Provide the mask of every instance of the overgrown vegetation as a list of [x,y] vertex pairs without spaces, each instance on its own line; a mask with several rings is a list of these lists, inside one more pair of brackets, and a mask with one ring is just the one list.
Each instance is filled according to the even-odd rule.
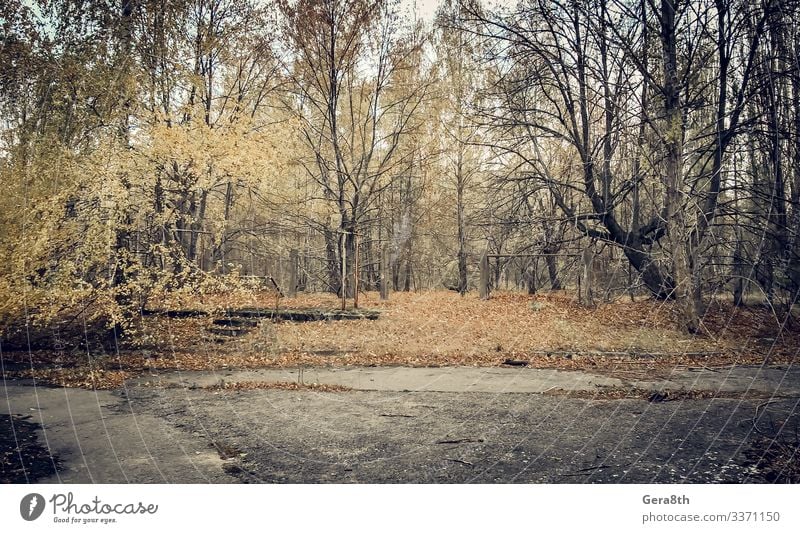
[[[141,315],[113,345],[79,338],[73,347],[63,342],[57,350],[43,338],[40,351],[3,351],[2,356],[7,377],[35,377],[40,383],[91,388],[119,388],[127,378],[161,370],[208,370],[329,366],[501,366],[510,362],[538,368],[583,369],[604,372],[640,372],[655,375],[661,370],[679,367],[707,368],[751,364],[793,364],[797,355],[797,326],[783,327],[763,308],[737,308],[729,302],[714,302],[703,320],[704,336],[691,335],[681,331],[676,304],[645,298],[632,302],[626,298],[590,309],[578,303],[574,295],[566,292],[531,296],[514,293],[498,293],[489,301],[448,291],[432,291],[420,293],[400,293],[383,302],[376,292],[361,295],[365,306],[382,311],[379,319],[297,322],[278,320],[266,316],[234,336],[219,336],[215,322],[230,308],[267,308],[274,295],[222,294],[200,301],[174,300],[168,308],[182,312]],[[339,301],[335,295],[315,294],[280,301],[282,306],[300,309],[334,307]]]
[[[800,291],[800,76],[796,27],[800,8],[791,0],[682,0],[654,3],[637,0],[521,1],[498,7],[471,0],[443,0],[431,17],[411,12],[409,3],[380,0],[312,0],[10,1],[0,5],[0,184],[0,338],[11,347],[31,348],[41,339],[55,339],[53,359],[76,346],[99,344],[112,352],[123,342],[147,347],[155,319],[141,319],[144,313],[181,298],[202,306],[222,293],[332,293],[355,300],[366,291],[421,291],[448,288],[463,295],[477,288],[535,293],[544,289],[579,294],[581,307],[560,299],[554,309],[570,309],[533,333],[527,300],[504,296],[503,334],[453,349],[429,337],[438,324],[422,304],[408,310],[425,323],[415,341],[436,348],[425,357],[464,362],[532,349],[629,349],[686,353],[685,346],[717,344],[720,329],[749,313],[778,328],[766,338],[786,339]],[[375,340],[375,355],[413,364],[412,351],[389,346],[403,337],[353,324],[352,338],[330,349],[279,324],[270,349],[284,354],[327,349],[359,354]],[[624,329],[659,331],[659,322],[641,323],[642,305],[665,310],[677,330],[656,341]],[[495,305],[467,299],[464,310],[482,317],[468,328],[479,330],[495,321]],[[764,312],[728,305],[763,304]],[[83,332],[76,345],[64,331]]]

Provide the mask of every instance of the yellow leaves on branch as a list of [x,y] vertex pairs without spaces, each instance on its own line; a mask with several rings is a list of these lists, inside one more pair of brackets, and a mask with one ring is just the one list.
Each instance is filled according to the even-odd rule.
[[[161,210],[155,208],[158,186],[177,188],[204,193],[229,184],[274,194],[282,191],[294,191],[298,188],[284,176],[293,147],[291,125],[283,122],[259,126],[250,121],[241,120],[215,128],[197,121],[182,125],[144,124],[132,129],[128,141],[110,133],[87,151],[76,154],[56,145],[38,153],[23,165],[0,167],[0,175],[9,192],[0,205],[4,207],[0,250],[6,259],[0,267],[0,316],[20,315],[21,294],[44,322],[65,308],[89,306],[94,314],[116,320],[120,317],[119,295],[134,296],[155,278],[161,282],[167,273],[159,271],[156,276],[144,275],[146,267],[141,262],[141,253],[159,253],[166,258],[170,253],[163,243],[147,241],[147,231],[175,223],[175,211],[167,202]],[[220,205],[209,200],[207,230],[218,230]],[[137,280],[139,287],[118,287],[113,278],[124,269],[124,280]]]
[[183,126],[168,126],[164,123],[153,128],[146,143],[141,147],[142,155],[157,165],[174,163],[185,172],[196,177],[196,188],[207,190],[231,179],[253,187],[259,187],[262,183],[279,181],[285,172],[286,162],[285,150],[287,137],[279,127],[258,128],[248,121],[238,123],[219,127],[210,127],[203,123],[193,123]]

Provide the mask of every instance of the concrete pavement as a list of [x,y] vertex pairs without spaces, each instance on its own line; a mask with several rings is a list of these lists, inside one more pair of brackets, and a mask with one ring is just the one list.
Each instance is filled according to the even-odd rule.
[[[34,386],[28,381],[6,381],[0,391],[0,413],[33,416],[29,421],[40,424],[39,441],[62,464],[57,475],[40,482],[86,483],[365,482],[731,482],[771,480],[759,458],[800,427],[800,367],[751,367],[675,369],[656,372],[628,371],[609,373],[522,368],[440,368],[358,367],[189,372],[161,372],[132,379],[118,391],[95,391]],[[275,390],[220,391],[204,388],[222,383],[298,381],[301,373],[303,382],[346,386],[355,390],[341,393]],[[721,398],[702,397],[654,404],[643,399],[611,400],[601,392],[624,389],[718,393]],[[578,398],[558,396],[566,391],[585,393]]]

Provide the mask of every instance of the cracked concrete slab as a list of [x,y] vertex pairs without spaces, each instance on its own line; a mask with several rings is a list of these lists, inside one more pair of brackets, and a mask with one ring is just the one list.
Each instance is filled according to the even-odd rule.
[[481,368],[459,367],[427,368],[387,367],[316,367],[304,369],[280,369],[160,372],[136,379],[130,384],[193,387],[209,387],[225,382],[298,382],[345,386],[356,390],[377,391],[518,393],[541,393],[556,389],[567,391],[593,391],[614,387],[660,390],[664,389],[693,391],[738,392],[755,392],[785,396],[800,395],[800,367],[777,368],[735,367],[728,369],[675,369],[657,380],[616,376],[608,373],[527,368]]
[[[41,424],[40,439],[60,461],[58,476],[38,481],[71,483],[384,482],[629,482],[644,483],[773,481],[758,459],[800,427],[800,372],[797,367],[780,368],[680,369],[661,371],[656,378],[645,372],[608,373],[520,368],[440,368],[364,367],[250,370],[203,372],[161,372],[128,381],[124,389],[109,392],[34,386],[28,381],[7,381],[1,390],[0,413],[33,415],[30,421]],[[575,398],[542,394],[555,389],[596,392],[614,388],[760,392],[759,399],[703,398],[654,403],[641,399]],[[351,387],[354,391],[333,393],[311,391],[261,390],[230,391],[202,388],[226,381],[297,381],[301,372],[303,381]],[[774,395],[775,399],[764,401],[762,395]]]
[[63,465],[55,476],[39,480],[43,483],[202,483],[231,481],[222,470],[223,462],[216,451],[209,446],[209,440],[188,435],[163,418],[136,411],[118,394],[102,391],[31,386],[28,382],[14,382],[8,381],[1,391],[4,397],[0,404],[0,414],[31,414],[30,421],[41,425],[39,440]]

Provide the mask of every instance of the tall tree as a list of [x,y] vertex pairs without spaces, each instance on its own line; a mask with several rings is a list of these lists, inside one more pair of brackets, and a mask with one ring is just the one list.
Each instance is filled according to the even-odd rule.
[[[702,313],[703,249],[708,246],[708,230],[718,210],[718,200],[723,184],[722,173],[730,142],[741,132],[743,108],[753,91],[753,68],[770,8],[731,0],[696,2],[665,0],[658,3],[622,0],[585,0],[566,3],[532,0],[507,15],[471,8],[472,18],[482,25],[478,35],[493,43],[497,82],[487,117],[496,133],[495,146],[523,159],[520,170],[547,185],[565,216],[586,236],[618,245],[654,295],[679,301],[686,330],[697,331]],[[569,147],[571,162],[553,167],[542,154],[557,147]],[[623,150],[625,139],[640,139],[633,167]],[[642,185],[653,186],[647,203],[642,202]],[[665,255],[660,242],[666,237]]]
[[381,193],[395,177],[411,166],[413,157],[397,149],[414,125],[415,113],[426,92],[426,86],[409,74],[419,65],[420,45],[413,33],[401,35],[395,5],[383,0],[302,0],[280,3],[286,22],[284,30],[292,54],[287,75],[291,78],[293,98],[289,101],[302,125],[302,136],[309,153],[299,161],[317,188],[314,198],[330,208],[328,219],[311,221],[324,235],[328,260],[328,289],[338,293],[346,283],[350,295],[354,287],[353,264],[357,254],[356,237],[365,233],[364,225],[377,209]]

